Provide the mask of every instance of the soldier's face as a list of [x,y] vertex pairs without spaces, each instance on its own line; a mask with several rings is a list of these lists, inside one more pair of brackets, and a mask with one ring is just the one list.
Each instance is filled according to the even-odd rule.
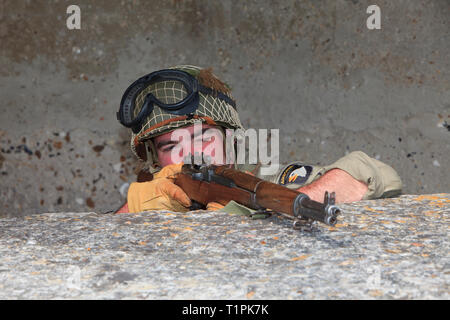
[[201,154],[203,155],[203,160],[210,156],[210,163],[218,165],[224,164],[225,155],[224,150],[224,139],[222,131],[218,127],[205,124],[197,124],[177,129],[154,138],[154,143],[161,166],[165,166],[171,164],[181,163],[185,157],[190,155]]

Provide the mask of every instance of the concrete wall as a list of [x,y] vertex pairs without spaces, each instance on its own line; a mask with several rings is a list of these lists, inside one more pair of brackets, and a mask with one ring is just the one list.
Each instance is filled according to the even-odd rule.
[[[328,164],[350,151],[361,150],[393,166],[404,180],[404,193],[427,193],[450,191],[449,139],[450,109],[450,0],[301,1],[0,1],[0,215],[17,215],[37,212],[103,210],[118,207],[126,199],[119,189],[126,183],[134,181],[133,171],[137,163],[128,148],[129,132],[119,125],[115,117],[123,91],[132,81],[149,72],[177,64],[193,64],[213,68],[215,73],[233,86],[233,95],[237,99],[243,125],[255,128],[280,128],[281,162],[297,159],[312,163]],[[66,9],[72,3],[81,7],[81,30],[68,30],[66,26]],[[367,30],[367,7],[374,2],[381,8],[381,30]]]

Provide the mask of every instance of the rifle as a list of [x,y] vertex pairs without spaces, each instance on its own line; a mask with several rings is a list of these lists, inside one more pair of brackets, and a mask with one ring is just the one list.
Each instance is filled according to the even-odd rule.
[[183,189],[193,202],[191,209],[200,209],[210,202],[217,202],[225,206],[231,199],[249,208],[257,210],[257,213],[261,212],[268,213],[272,211],[283,214],[294,220],[294,229],[310,224],[316,220],[333,227],[336,223],[340,210],[335,204],[335,193],[325,192],[323,204],[310,199],[308,195],[258,178],[246,173],[230,168],[224,165],[220,166],[203,164],[199,165],[193,164],[183,164],[181,172],[176,174],[174,178],[174,183]]

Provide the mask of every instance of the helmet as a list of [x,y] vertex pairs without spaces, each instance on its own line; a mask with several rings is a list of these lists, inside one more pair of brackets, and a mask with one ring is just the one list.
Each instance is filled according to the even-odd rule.
[[225,128],[236,129],[243,129],[236,109],[236,105],[229,86],[217,78],[212,72],[211,68],[203,69],[199,67],[188,65],[181,65],[153,72],[137,80],[129,86],[122,97],[121,104],[117,117],[121,124],[132,129],[131,148],[134,154],[140,159],[147,162],[148,168],[151,173],[157,171],[160,166],[155,148],[151,139],[157,136],[184,126],[191,125],[199,121]]

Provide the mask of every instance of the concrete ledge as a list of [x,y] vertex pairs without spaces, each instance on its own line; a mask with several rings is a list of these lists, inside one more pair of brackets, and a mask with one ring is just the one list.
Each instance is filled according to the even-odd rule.
[[181,214],[166,212],[150,212],[139,214],[51,213],[21,217],[0,219],[0,299],[433,299],[449,299],[448,253],[450,194],[429,195],[405,195],[398,198],[357,202],[341,206],[344,212],[335,228],[316,224],[312,232],[300,232],[292,229],[288,220],[277,217],[259,220],[222,213],[198,211]]

